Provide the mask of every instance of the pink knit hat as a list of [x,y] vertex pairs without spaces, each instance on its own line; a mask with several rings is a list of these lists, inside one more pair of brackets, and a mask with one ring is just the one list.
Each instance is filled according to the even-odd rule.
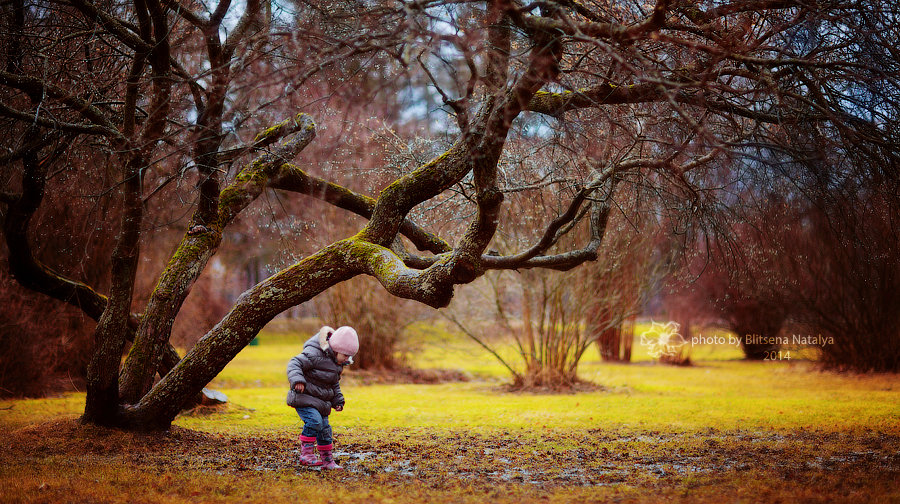
[[359,344],[357,332],[352,327],[346,326],[341,326],[333,332],[329,340],[329,344],[333,351],[337,353],[341,353],[349,356],[353,356],[359,351]]

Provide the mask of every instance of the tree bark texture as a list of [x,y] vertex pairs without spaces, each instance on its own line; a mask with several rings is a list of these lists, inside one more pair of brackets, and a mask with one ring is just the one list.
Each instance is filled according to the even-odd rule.
[[[131,307],[135,277],[140,256],[140,242],[143,207],[141,196],[141,170],[145,163],[141,156],[136,156],[126,164],[125,179],[122,185],[123,212],[120,231],[112,258],[112,281],[109,300],[95,331],[95,348],[88,368],[86,405],[83,417],[84,422],[106,425],[118,424],[119,396],[119,364],[124,347]],[[155,373],[157,367],[153,367],[151,372]]]

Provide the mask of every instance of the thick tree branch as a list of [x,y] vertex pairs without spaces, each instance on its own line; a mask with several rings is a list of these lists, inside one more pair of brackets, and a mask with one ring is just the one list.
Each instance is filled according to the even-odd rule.
[[[141,137],[144,143],[144,156],[162,138],[168,118],[171,101],[171,90],[173,82],[170,73],[170,66],[171,57],[168,33],[169,29],[166,13],[158,0],[138,0],[136,4],[139,8],[140,4],[145,3],[147,11],[152,22],[152,34],[155,43],[148,55],[148,59],[151,65],[153,77],[152,82],[152,92],[147,123],[143,130]],[[145,28],[142,23],[142,33]]]
[[[285,164],[269,179],[269,186],[276,189],[285,190],[307,195],[322,200],[342,209],[350,211],[367,219],[371,218],[376,202],[373,198],[356,193],[342,186],[308,174],[296,166]],[[428,251],[437,254],[446,252],[451,249],[450,245],[445,241],[423,229],[407,218],[401,224],[399,232],[408,238],[419,250]]]
[[508,80],[511,46],[511,27],[506,11],[510,6],[499,0],[494,0],[490,5],[487,47],[487,55],[484,72],[484,80],[488,93],[492,94],[504,88]]
[[609,84],[604,84],[576,92],[566,91],[557,93],[553,92],[541,91],[536,92],[526,107],[528,111],[540,113],[560,118],[564,112],[584,108],[588,108],[616,104],[631,104],[660,101],[664,100],[664,92],[657,83],[641,83],[641,84],[620,86]]
[[587,37],[625,43],[630,43],[643,37],[650,33],[663,27],[667,10],[674,0],[658,0],[651,15],[645,21],[633,26],[611,23],[583,22],[574,22],[570,20],[563,20],[544,17],[526,16],[521,17],[521,27],[531,32],[542,32],[563,34],[571,36]]
[[[219,210],[217,222],[213,224],[220,230],[229,224],[238,213],[259,196],[269,183],[270,178],[278,172],[284,164],[288,163],[302,151],[315,137],[315,124],[307,114],[301,113],[291,120],[281,123],[257,136],[257,140],[269,136],[283,137],[293,133],[292,138],[277,148],[261,155],[239,173],[232,184],[223,190],[219,198]],[[274,130],[279,133],[269,133]]]
[[[223,46],[223,56],[226,61],[232,58],[235,50],[244,40],[248,35],[258,19],[260,15],[260,0],[247,0],[244,13],[234,30],[227,38]],[[214,19],[218,16],[214,14]],[[230,2],[224,2],[226,5]]]
[[130,139],[135,133],[137,104],[140,88],[140,79],[145,69],[148,53],[139,51],[135,54],[129,74],[126,80],[126,84],[124,104],[122,133]]
[[237,158],[251,151],[260,151],[297,132],[300,125],[295,119],[289,119],[278,123],[271,127],[259,133],[251,143],[231,148],[220,152],[219,157],[220,161],[227,163],[233,162]]
[[778,124],[795,123],[805,119],[789,110],[782,114],[778,114],[751,109],[726,102],[722,99],[711,98],[702,92],[693,93],[682,91],[670,92],[658,83],[642,83],[633,85],[620,86],[605,84],[577,92],[568,91],[557,93],[541,91],[537,92],[526,107],[528,111],[544,114],[560,118],[565,112],[585,108],[594,108],[606,105],[650,103],[672,100],[678,103],[705,108],[727,115],[735,115],[763,122]]
[[417,205],[434,197],[456,184],[471,168],[471,155],[475,146],[475,136],[470,132],[464,134],[443,154],[419,167],[412,172],[398,179],[382,191],[378,198],[369,223],[360,234],[361,239],[387,247],[391,245],[411,209]]
[[408,267],[399,256],[389,249],[360,239],[357,237],[341,242],[345,250],[343,260],[358,272],[367,274],[377,279],[388,292],[397,297],[415,300],[435,308],[440,308],[448,305],[453,295],[453,282],[448,262],[450,255],[445,256],[425,270],[419,270]]
[[232,78],[232,61],[234,49],[243,41],[247,31],[259,14],[259,0],[252,0],[247,3],[237,27],[222,43],[220,36],[221,23],[231,4],[231,0],[224,0],[218,4],[209,21],[202,28],[212,75],[205,105],[202,109],[196,125],[197,138],[194,148],[194,160],[200,175],[198,182],[200,193],[199,205],[192,220],[195,224],[208,225],[215,219],[219,204],[218,196],[220,192],[219,175],[218,169],[222,160],[221,146],[224,136],[222,128],[225,104]]
[[219,27],[231,5],[231,0],[223,0],[218,3],[215,11],[210,15],[209,25]]
[[[17,195],[7,194],[8,209],[2,223],[4,237],[9,253],[8,259],[11,273],[18,283],[24,287],[77,307],[95,321],[99,321],[108,304],[108,298],[85,283],[68,278],[40,261],[34,255],[28,235],[30,221],[42,202],[44,194],[46,168],[55,159],[55,155],[64,151],[69,143],[64,143],[51,154],[42,159],[38,159],[39,144],[21,153],[23,165],[23,192]],[[161,376],[170,370],[181,358],[171,345],[167,345],[159,371]],[[133,341],[135,329],[139,326],[140,316],[130,313],[125,334],[126,340]]]
[[[119,368],[128,330],[135,278],[140,254],[141,225],[143,217],[142,188],[140,172],[146,164],[141,155],[134,155],[127,163],[124,170],[125,181],[120,185],[122,193],[122,212],[120,229],[112,256],[110,297],[95,330],[95,348],[87,371],[86,404],[83,420],[88,422],[115,425],[119,408]],[[154,376],[159,362],[149,369],[149,373]]]
[[[473,159],[472,168],[476,195],[477,213],[449,259],[450,275],[454,283],[468,283],[482,274],[481,256],[495,234],[498,224],[503,195],[497,186],[497,166],[513,121],[525,108],[539,89],[559,76],[559,63],[562,57],[562,44],[557,34],[541,31],[533,35],[533,47],[529,55],[529,66],[501,100],[487,102],[486,124],[476,150],[471,153]],[[549,13],[554,16],[557,12],[551,9]]]
[[22,182],[23,192],[9,205],[3,225],[4,236],[9,252],[8,260],[12,276],[24,287],[78,307],[95,320],[99,320],[107,304],[106,298],[84,283],[69,279],[36,259],[31,247],[28,232],[31,219],[43,200],[46,178],[46,170],[49,163],[41,162],[38,158],[37,149],[31,149],[22,154],[23,174]]

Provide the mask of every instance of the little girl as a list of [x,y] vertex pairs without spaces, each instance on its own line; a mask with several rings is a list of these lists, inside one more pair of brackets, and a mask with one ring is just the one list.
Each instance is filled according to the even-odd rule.
[[[304,422],[304,427],[300,437],[301,445],[300,463],[307,466],[321,466],[327,469],[342,469],[334,460],[332,452],[333,448],[332,431],[328,419],[332,408],[342,412],[345,402],[339,383],[344,366],[352,364],[352,358],[359,350],[358,336],[355,330],[348,326],[342,326],[336,330],[324,325],[317,334],[306,341],[302,352],[290,360],[287,367],[287,375],[290,385],[290,390],[287,397],[287,404],[295,409]],[[317,443],[320,460],[315,454]]]

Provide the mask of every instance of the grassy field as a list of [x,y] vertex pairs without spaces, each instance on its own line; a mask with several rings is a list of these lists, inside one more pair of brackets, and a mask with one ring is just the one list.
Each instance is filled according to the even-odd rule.
[[373,383],[365,375],[349,372],[342,385],[348,400],[346,410],[331,416],[342,473],[325,473],[296,466],[300,420],[285,404],[284,364],[298,351],[306,335],[263,333],[257,346],[247,347],[210,386],[228,394],[230,404],[217,409],[198,409],[178,417],[170,433],[134,434],[76,424],[85,397],[77,392],[40,400],[0,401],[0,502],[335,502],[349,500],[365,502],[556,502],[900,502],[900,389],[896,375],[850,375],[819,372],[807,361],[743,362],[738,349],[724,345],[693,348],[691,367],[656,365],[637,344],[634,364],[603,364],[592,348],[580,368],[581,377],[599,386],[593,391],[559,395],[503,392],[504,369],[469,340],[427,325],[413,328],[417,345],[408,347],[409,364],[421,368],[455,369],[469,381],[428,385]]

